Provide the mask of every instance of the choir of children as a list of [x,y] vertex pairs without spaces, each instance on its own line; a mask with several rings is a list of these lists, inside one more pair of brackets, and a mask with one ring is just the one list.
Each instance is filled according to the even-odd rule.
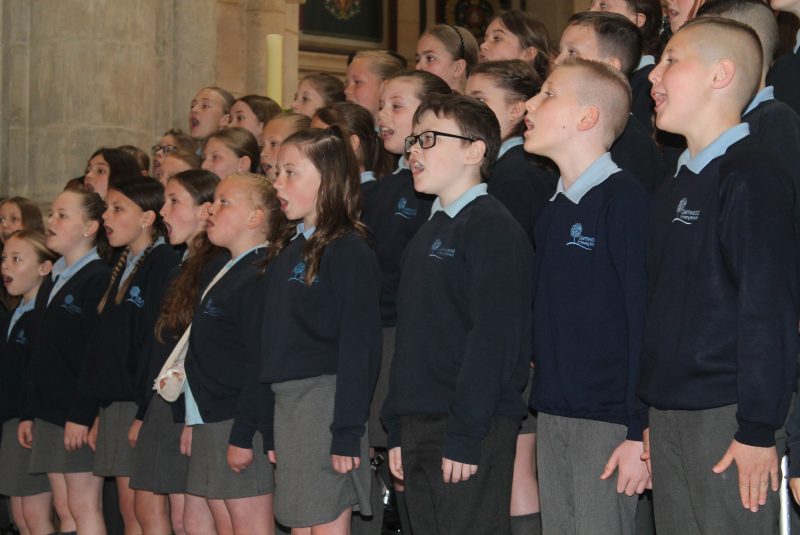
[[[86,171],[52,202],[45,226],[36,204],[19,196],[0,201],[3,282],[0,355],[0,493],[9,496],[14,521],[21,534],[104,533],[102,478],[114,477],[126,534],[274,534],[277,524],[297,535],[381,533],[386,485],[393,487],[403,534],[631,534],[637,531],[637,496],[652,488],[655,527],[660,535],[778,533],[779,459],[788,443],[790,487],[800,502],[800,402],[787,418],[797,382],[798,318],[800,311],[800,174],[794,160],[800,146],[797,47],[773,64],[779,34],[772,9],[800,14],[798,0],[668,1],[671,28],[662,33],[658,0],[594,0],[591,11],[573,15],[554,52],[542,23],[517,10],[490,20],[480,45],[467,28],[437,24],[420,35],[414,72],[392,51],[362,51],[351,56],[345,82],[322,72],[302,78],[289,113],[268,98],[204,86],[192,100],[187,132],[170,128],[152,148],[153,164],[137,147],[99,148],[88,160]],[[669,135],[686,142],[680,158],[653,140]]]

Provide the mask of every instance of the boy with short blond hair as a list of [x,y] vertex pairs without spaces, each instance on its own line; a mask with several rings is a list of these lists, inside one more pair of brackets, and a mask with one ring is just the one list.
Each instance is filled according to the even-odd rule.
[[657,67],[651,73],[658,128],[685,136],[689,148],[681,157],[677,174],[660,188],[653,200],[648,260],[648,299],[639,394],[651,407],[649,437],[656,525],[659,535],[714,533],[739,534],[770,533],[777,531],[777,495],[779,472],[774,433],[784,422],[795,379],[797,344],[797,303],[796,250],[791,201],[782,184],[787,179],[769,150],[749,135],[749,126],[741,121],[741,112],[755,96],[761,77],[762,48],[755,32],[741,23],[714,17],[701,17],[687,24],[671,38]]
[[[539,413],[537,447],[543,532],[549,534],[634,534],[637,497],[649,484],[649,474],[641,459],[643,430],[647,427],[647,409],[636,397],[646,290],[645,260],[648,195],[632,175],[616,166],[608,150],[628,122],[632,92],[625,77],[606,63],[567,58],[555,68],[543,85],[542,92],[527,102],[525,150],[554,160],[561,174],[556,192],[537,220],[533,318],[535,375],[530,403]],[[618,469],[616,481],[611,476]]]

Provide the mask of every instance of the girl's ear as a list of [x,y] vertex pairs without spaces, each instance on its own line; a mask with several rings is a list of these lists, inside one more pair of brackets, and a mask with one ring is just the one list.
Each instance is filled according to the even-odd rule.
[[154,223],[156,219],[156,213],[152,210],[148,210],[143,213],[141,221],[142,225],[142,229],[150,226]]
[[528,47],[522,50],[521,59],[527,62],[533,61],[536,57],[538,52],[535,47]]
[[349,136],[349,140],[350,144],[355,154],[357,154],[361,144],[360,139],[357,135],[353,134]]
[[264,211],[261,207],[257,207],[252,210],[248,219],[247,226],[250,229],[257,229],[264,223],[266,216]]
[[53,267],[53,263],[49,260],[46,260],[40,264],[37,271],[39,276],[44,277],[50,274]]
[[88,237],[94,235],[98,232],[99,228],[99,222],[96,220],[89,220],[85,225],[83,236]]
[[199,221],[204,222],[208,220],[209,214],[209,209],[213,203],[210,202],[205,202],[198,206],[197,217]]
[[218,124],[219,128],[221,129],[226,127],[229,126],[231,118],[230,113],[226,113],[222,115]]
[[519,121],[525,114],[526,109],[525,108],[525,101],[518,101],[511,105],[509,111],[509,115],[511,119],[515,122]]
[[238,159],[239,163],[237,171],[242,172],[249,172],[251,168],[252,162],[251,158],[248,156],[243,156]]
[[455,61],[453,65],[453,72],[454,78],[460,78],[466,75],[467,64],[464,59],[460,59]]

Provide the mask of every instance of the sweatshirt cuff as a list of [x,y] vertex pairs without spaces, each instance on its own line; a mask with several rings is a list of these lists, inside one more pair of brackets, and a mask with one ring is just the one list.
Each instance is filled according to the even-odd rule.
[[734,436],[734,439],[743,444],[758,447],[770,447],[775,446],[775,431],[774,427],[768,424],[750,422],[738,420],[739,426],[738,430]]
[[387,449],[389,449],[401,446],[401,434],[399,425],[387,426]]
[[330,452],[332,455],[336,455],[354,457],[361,457],[361,437],[355,435],[339,432],[341,433],[334,433],[332,439]]
[[82,407],[73,407],[69,413],[66,420],[70,422],[88,427],[92,426],[97,415],[97,410],[92,410]]
[[629,423],[627,427],[627,431],[626,440],[636,441],[641,442],[643,439],[643,432],[649,425],[649,420],[647,411],[636,414],[630,417]]
[[482,440],[470,437],[448,433],[446,436],[442,454],[443,458],[466,464],[474,465],[478,465],[480,460],[481,446]]
[[143,406],[139,405],[138,407],[137,405],[137,412],[135,418],[135,419],[143,421],[146,413],[147,411],[147,405]]
[[234,420],[234,423],[231,429],[228,444],[245,449],[253,449],[253,440],[256,430],[255,428],[244,424],[238,421]]

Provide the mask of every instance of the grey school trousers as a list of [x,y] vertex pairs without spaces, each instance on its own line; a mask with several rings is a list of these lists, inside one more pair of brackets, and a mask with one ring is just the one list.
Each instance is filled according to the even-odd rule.
[[769,490],[767,504],[754,513],[743,508],[739,492],[738,473],[734,462],[722,475],[713,473],[712,468],[726,452],[738,427],[735,417],[736,405],[696,411],[650,410],[650,435],[654,506],[657,535],[765,535],[778,533],[778,494]]
[[542,521],[542,531],[544,535],[628,535],[634,533],[638,495],[630,496],[616,493],[617,472],[609,479],[604,481],[599,478],[608,460],[615,448],[625,440],[627,429],[621,425],[597,421],[551,415],[539,412],[537,428],[537,461]]

